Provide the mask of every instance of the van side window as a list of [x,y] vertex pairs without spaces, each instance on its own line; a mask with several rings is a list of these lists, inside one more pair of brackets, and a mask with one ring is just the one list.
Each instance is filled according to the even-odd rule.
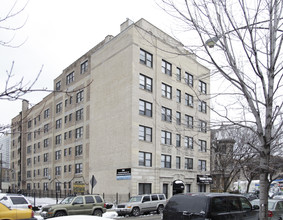
[[242,210],[249,211],[247,210],[252,210],[252,208],[249,202],[246,198],[240,198],[241,206],[242,206]]
[[85,198],[86,204],[93,203],[95,203],[94,200],[93,196],[85,196]]
[[158,200],[158,196],[156,195],[151,195],[152,201],[154,201]]
[[150,201],[150,196],[145,196],[144,195],[143,200],[142,202],[146,202]]
[[211,208],[212,212],[227,212],[227,207],[226,198],[224,197],[215,197],[213,198],[212,199],[211,204]]
[[239,198],[237,197],[229,197],[228,199],[228,203],[230,211],[241,211],[241,207]]

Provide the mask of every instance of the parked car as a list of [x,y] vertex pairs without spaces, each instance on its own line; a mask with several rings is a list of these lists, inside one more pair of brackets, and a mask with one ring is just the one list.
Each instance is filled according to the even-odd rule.
[[118,204],[116,210],[119,216],[131,215],[135,216],[139,216],[140,214],[147,213],[154,211],[157,211],[157,213],[162,213],[164,208],[166,204],[166,196],[163,194],[147,194],[145,195],[140,195],[131,197],[128,203],[126,203]]
[[256,194],[252,193],[245,193],[241,195],[245,196],[249,201],[255,200],[253,199],[258,199],[258,196]]
[[36,218],[34,216],[34,212],[30,209],[11,209],[9,208],[5,205],[4,204],[0,203],[0,219],[7,219],[12,220],[21,219],[32,220],[36,220]]
[[[268,220],[283,220],[283,200],[273,199],[269,199],[268,202]],[[260,204],[260,200],[258,199],[251,201],[251,204],[254,205],[259,206]]]
[[272,199],[283,199],[283,192],[279,192],[277,193],[272,196]]
[[40,215],[45,218],[49,218],[61,216],[72,215],[89,215],[102,216],[102,214],[106,212],[105,204],[103,198],[99,195],[78,195],[80,196],[75,196],[67,197],[60,202],[60,204],[48,205],[43,207],[41,212]]
[[177,194],[170,198],[163,211],[163,220],[184,220],[188,219],[207,220],[205,219],[214,220],[223,220],[221,219],[230,220],[258,220],[258,214],[259,214],[257,206],[253,207],[247,198],[241,195],[232,194],[224,193],[195,193],[191,194]]
[[0,201],[1,203],[6,205],[7,207],[12,209],[17,208],[27,208],[32,209],[32,206],[30,202],[25,196],[16,194],[0,194]]

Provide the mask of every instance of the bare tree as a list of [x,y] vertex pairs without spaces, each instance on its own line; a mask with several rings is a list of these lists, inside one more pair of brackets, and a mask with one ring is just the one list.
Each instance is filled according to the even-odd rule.
[[[234,97],[234,102],[227,102],[227,104],[222,105],[223,109],[217,111],[218,116],[228,123],[245,127],[252,131],[257,137],[260,143],[255,149],[259,155],[260,185],[260,219],[267,219],[267,213],[268,209],[267,205],[270,168],[270,157],[273,147],[282,131],[283,122],[280,117],[282,116],[282,85],[283,69],[282,58],[283,26],[282,18],[283,2],[280,0],[263,0],[255,1],[235,0],[229,1],[225,0],[221,1],[211,0],[186,0],[182,1],[162,0],[160,4],[163,9],[175,17],[183,27],[190,31],[190,36],[195,36],[194,45],[188,45],[188,48],[193,50],[201,60],[205,61],[211,68],[213,73],[220,74],[229,84],[225,91],[220,92],[223,97],[229,95],[229,101]],[[215,47],[213,50],[209,47]]]

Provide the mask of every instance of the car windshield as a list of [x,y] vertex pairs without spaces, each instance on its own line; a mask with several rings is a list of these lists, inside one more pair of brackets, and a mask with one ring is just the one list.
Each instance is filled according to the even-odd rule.
[[61,204],[69,204],[73,201],[74,197],[67,197],[63,199],[60,203]]
[[142,198],[142,196],[134,196],[133,198],[132,196],[129,202],[140,202]]

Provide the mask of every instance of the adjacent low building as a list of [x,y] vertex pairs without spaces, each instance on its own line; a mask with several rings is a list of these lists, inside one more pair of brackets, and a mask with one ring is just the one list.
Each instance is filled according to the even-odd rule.
[[195,55],[186,51],[181,43],[145,20],[141,19],[135,23],[129,19],[121,25],[121,32],[116,36],[109,36],[65,69],[54,81],[54,92],[43,98],[43,100],[32,108],[28,108],[28,102],[24,100],[21,113],[12,120],[11,166],[16,172],[12,180],[13,188],[48,191],[53,190],[71,192],[75,189],[85,192],[92,192],[108,195],[133,195],[147,193],[164,193],[168,196],[183,190],[190,192],[209,191],[209,182],[197,177],[207,176],[210,172],[210,132],[207,126],[210,120],[209,103],[209,93],[210,85],[209,70],[197,61]]

